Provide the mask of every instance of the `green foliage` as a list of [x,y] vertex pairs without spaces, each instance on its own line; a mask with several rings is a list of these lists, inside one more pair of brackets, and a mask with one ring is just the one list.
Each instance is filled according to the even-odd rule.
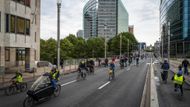
[[41,50],[40,54],[41,60],[46,60],[47,61],[54,62],[54,58],[56,58],[56,53],[57,49],[56,51],[57,47],[56,49],[57,44],[56,46],[56,40],[52,38],[51,38],[47,40],[42,40],[41,38],[40,43]]
[[[74,35],[72,34],[68,34],[70,35],[65,38],[60,40],[60,55],[61,59],[79,58],[81,58],[104,57],[104,51],[105,47],[104,43],[105,39],[100,37],[95,37],[91,38],[86,41],[82,38],[78,38]],[[41,43],[40,41],[41,53],[40,51],[41,60],[44,60],[49,61],[53,63],[55,61],[57,53],[57,42],[55,39],[51,38],[47,40],[40,39]],[[122,53],[124,53],[128,51],[128,39],[129,41],[129,47],[130,52],[136,49],[137,40],[135,38],[133,34],[124,32],[125,33],[121,33],[122,37]],[[118,55],[120,51],[120,35],[118,35],[113,38],[109,40],[108,40],[107,44],[108,48],[108,53],[114,55]]]
[[108,42],[109,47],[109,51],[114,55],[119,55],[120,51],[120,36],[122,39],[122,52],[123,54],[128,52],[128,46],[129,48],[129,52],[131,52],[137,48],[137,43],[138,43],[136,39],[133,34],[126,32],[122,32],[124,33],[121,33],[110,40]]
[[87,53],[88,57],[103,57],[104,53],[104,39],[99,37],[93,37],[95,38],[91,38],[87,40],[87,48],[88,46],[87,50],[88,49]]
[[72,43],[66,38],[65,39],[61,39],[60,42],[60,47],[61,48],[60,51],[61,49],[60,54],[61,59],[67,59],[72,58],[72,55],[74,47]]

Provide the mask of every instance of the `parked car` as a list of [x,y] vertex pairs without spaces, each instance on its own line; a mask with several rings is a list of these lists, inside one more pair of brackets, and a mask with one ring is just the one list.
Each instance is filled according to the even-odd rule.
[[36,72],[38,68],[47,67],[52,68],[53,66],[53,64],[47,61],[35,61],[35,63],[34,67],[31,68],[26,70],[27,72],[31,73]]
[[45,61],[35,61],[35,64],[36,68],[45,67],[52,67],[54,65],[50,63],[51,62]]

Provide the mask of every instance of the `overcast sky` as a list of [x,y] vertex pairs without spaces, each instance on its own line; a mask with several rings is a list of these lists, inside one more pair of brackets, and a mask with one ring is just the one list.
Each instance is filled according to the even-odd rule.
[[[139,42],[145,42],[148,44],[153,44],[159,37],[159,0],[122,0],[129,14],[129,21],[130,25],[134,25],[134,28],[135,36]],[[76,32],[80,29],[82,29],[83,21],[82,14],[83,10],[83,6],[84,6],[87,0],[62,0],[61,15],[61,38],[65,37],[69,34],[76,34]],[[57,26],[57,12],[56,1],[58,0],[42,0],[41,13],[42,14],[41,19],[41,38],[46,39],[50,38],[51,37],[56,38]]]

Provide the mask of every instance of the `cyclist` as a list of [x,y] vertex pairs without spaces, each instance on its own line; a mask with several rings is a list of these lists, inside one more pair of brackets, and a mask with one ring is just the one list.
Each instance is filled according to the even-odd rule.
[[115,79],[115,61],[113,59],[112,62],[110,64],[110,70],[112,70],[112,79]]
[[183,86],[185,79],[183,75],[182,66],[179,66],[178,69],[179,69],[178,73],[175,74],[172,78],[174,85],[174,91],[176,92],[178,89],[179,88],[181,92],[181,96],[183,96]]
[[120,67],[123,68],[124,66],[125,61],[123,57],[121,57],[120,60]]
[[20,87],[20,85],[23,81],[22,73],[18,71],[17,71],[15,75],[12,79],[12,80],[16,79],[14,82],[14,83],[16,86],[18,90]]
[[83,77],[84,75],[82,72],[82,70],[84,70],[88,71],[88,69],[87,69],[85,61],[84,60],[80,62],[79,65],[78,69],[79,75],[79,76]]
[[136,65],[140,64],[139,63],[139,57],[137,55],[136,60]]
[[59,80],[60,73],[58,69],[57,69],[55,65],[52,67],[52,69],[50,73],[50,77],[51,83],[54,89],[56,89],[57,85],[57,83]]
[[94,69],[95,63],[93,59],[90,59],[89,64],[89,66],[90,70],[89,68],[90,72],[90,73],[94,73]]

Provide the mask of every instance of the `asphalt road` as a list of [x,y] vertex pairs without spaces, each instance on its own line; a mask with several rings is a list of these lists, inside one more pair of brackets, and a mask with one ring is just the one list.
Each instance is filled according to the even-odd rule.
[[154,70],[155,74],[155,78],[157,82],[157,87],[158,99],[160,107],[190,107],[190,86],[186,84],[184,84],[184,96],[182,97],[181,98],[180,93],[178,93],[174,92],[174,86],[171,79],[173,75],[173,74],[174,73],[170,72],[169,71],[168,82],[169,83],[165,84],[162,82],[160,73],[161,71],[160,66],[157,62],[157,64],[154,64],[155,72]]
[[[108,79],[108,75],[107,70],[109,68],[97,68],[95,74],[96,75],[91,75],[87,77],[87,80],[75,82],[77,73],[66,75],[61,79],[62,88],[60,96],[55,98],[53,97],[49,100],[39,104],[34,105],[37,107],[139,107],[141,102],[143,90],[144,89],[145,77],[148,68],[147,63],[150,63],[150,59],[148,59],[140,62],[139,66],[137,66],[133,65],[124,69],[120,69],[117,65],[116,74],[116,79],[113,81],[109,82]],[[1,91],[0,93],[0,107],[22,107],[22,103],[26,95],[26,93],[22,93],[11,96],[5,96]]]

